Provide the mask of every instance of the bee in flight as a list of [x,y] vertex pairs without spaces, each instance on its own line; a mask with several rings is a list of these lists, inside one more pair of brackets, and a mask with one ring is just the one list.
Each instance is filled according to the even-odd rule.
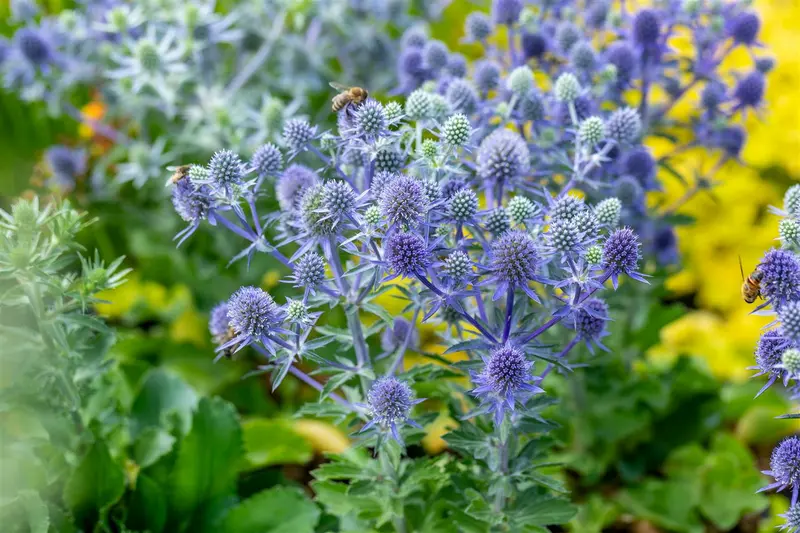
[[332,98],[332,109],[334,112],[338,112],[350,104],[359,105],[363,103],[368,98],[368,92],[366,89],[359,87],[349,87],[334,82],[330,82],[330,86],[340,92]]
[[192,165],[182,165],[175,167],[168,167],[167,170],[174,171],[167,183],[167,185],[174,185],[179,181],[187,176],[189,170]]
[[741,293],[742,297],[746,303],[751,304],[758,298],[761,297],[761,287],[760,285],[763,278],[763,273],[759,270],[757,268],[745,279],[741,258],[739,256],[740,269],[742,280]]

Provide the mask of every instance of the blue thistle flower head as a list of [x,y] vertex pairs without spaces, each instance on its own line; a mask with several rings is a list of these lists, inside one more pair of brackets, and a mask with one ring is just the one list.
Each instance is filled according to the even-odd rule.
[[621,228],[613,232],[608,238],[604,244],[602,265],[606,272],[611,278],[615,289],[617,288],[618,278],[619,274],[626,274],[636,280],[647,283],[642,274],[637,271],[640,255],[640,244],[639,239],[635,232],[629,228]]
[[401,85],[403,92],[408,92],[413,90],[420,86],[425,80],[427,76],[427,72],[424,65],[424,60],[422,50],[416,47],[411,47],[403,49],[397,60],[397,73],[398,77],[401,81]]
[[508,213],[504,207],[498,207],[486,213],[485,220],[485,225],[487,230],[495,236],[501,235],[510,229],[510,219]]
[[398,427],[402,424],[408,424],[418,428],[421,427],[408,417],[413,406],[425,400],[415,398],[410,386],[406,383],[390,376],[386,376],[375,381],[372,385],[367,395],[368,402],[367,406],[372,417],[371,421],[362,428],[362,432],[374,427],[383,432],[389,432],[396,441],[402,442]]
[[451,81],[448,86],[446,94],[446,99],[452,111],[460,113],[471,114],[476,108],[478,104],[478,95],[474,86],[469,81],[459,78]]
[[796,533],[800,528],[800,504],[793,504],[785,513],[778,515],[780,517],[784,519],[785,523],[780,528],[781,530],[785,530],[789,533]]
[[353,188],[347,183],[341,180],[329,180],[324,185],[322,196],[322,204],[329,215],[337,220],[343,217],[348,217],[354,212],[357,201],[357,195]]
[[227,333],[229,328],[228,307],[228,302],[219,302],[211,311],[208,325],[210,334],[214,337],[222,337]]
[[403,317],[397,317],[391,326],[384,329],[381,336],[381,347],[384,352],[390,352],[395,350],[405,342],[406,336],[410,334],[408,347],[413,349],[419,345],[419,333],[412,323]]
[[639,46],[643,48],[650,48],[656,45],[661,35],[661,24],[659,19],[659,15],[654,9],[641,9],[634,17],[632,25],[632,34],[634,42]]
[[307,190],[317,184],[318,180],[316,173],[308,167],[297,164],[293,164],[284,170],[276,184],[276,195],[281,209],[285,212],[296,212],[300,207],[302,198]]
[[486,39],[492,32],[492,26],[491,19],[484,13],[477,11],[473,11],[466,17],[465,24],[465,30],[468,41],[480,42]]
[[744,11],[735,14],[727,23],[727,34],[738,44],[748,46],[755,45],[761,25],[760,17],[755,13],[750,11]]
[[523,8],[523,0],[493,0],[492,5],[492,17],[496,24],[513,25],[517,23]]
[[283,157],[279,148],[270,142],[259,147],[252,156],[250,164],[255,170],[259,178],[262,178],[279,172],[283,167]]
[[780,442],[773,451],[770,461],[770,470],[764,473],[774,478],[775,482],[762,489],[758,492],[775,489],[781,491],[787,488],[791,488],[795,494],[800,486],[800,438],[795,436],[791,436]]
[[784,195],[783,202],[784,210],[790,215],[796,217],[800,212],[800,184],[796,184],[788,188]]
[[631,143],[640,136],[642,124],[638,111],[629,107],[624,107],[616,110],[611,114],[606,124],[606,132],[609,137],[621,143]]
[[325,263],[322,257],[315,252],[308,252],[302,256],[294,266],[294,281],[296,287],[307,287],[312,290],[321,285],[325,278]]
[[184,221],[196,226],[202,220],[206,219],[210,211],[214,206],[210,188],[204,185],[197,186],[187,176],[178,181],[172,191],[172,202],[175,210]]
[[622,162],[622,167],[624,174],[635,177],[642,187],[646,190],[652,190],[658,188],[655,181],[656,173],[656,162],[651,153],[645,146],[638,146],[625,153]]
[[462,280],[472,272],[472,262],[470,259],[468,254],[460,250],[455,250],[446,257],[444,263],[444,273],[452,279],[456,283]]
[[766,253],[759,264],[757,270],[761,276],[761,294],[772,304],[775,309],[779,309],[784,303],[790,300],[800,300],[800,263],[794,253],[784,250],[777,250],[773,249]]
[[588,72],[593,70],[596,66],[597,60],[596,54],[594,49],[590,43],[586,41],[580,41],[573,46],[570,52],[570,61],[574,68],[580,71]]
[[464,78],[467,74],[468,68],[467,59],[461,54],[453,53],[448,56],[448,60],[446,68],[447,72],[452,76],[458,78]]
[[215,152],[210,161],[208,167],[208,176],[211,182],[221,190],[230,192],[231,188],[242,183],[243,171],[243,164],[241,159],[238,154],[230,150],[225,149]]
[[55,61],[55,49],[51,38],[44,29],[31,26],[27,26],[19,29],[14,35],[13,42],[16,47],[24,58],[32,65],[38,68],[42,68],[51,64]]
[[604,351],[609,351],[601,342],[602,338],[608,335],[607,324],[609,320],[608,306],[603,300],[596,298],[591,298],[575,309],[572,314],[573,326],[577,334],[585,343],[588,348],[593,352],[593,346],[597,346]]
[[494,241],[492,248],[491,270],[495,279],[499,281],[496,296],[505,292],[505,288],[509,286],[523,288],[529,295],[533,294],[527,287],[528,282],[537,280],[537,271],[540,261],[539,255],[532,237],[523,231],[513,230],[504,234]]
[[609,3],[605,0],[593,1],[586,15],[586,20],[590,27],[597,29],[601,29],[605,25],[608,18],[610,7]]
[[519,112],[524,119],[534,121],[542,121],[545,117],[545,104],[540,94],[536,89],[532,89],[520,98],[519,107]]
[[479,175],[482,179],[494,182],[505,182],[506,186],[513,180],[527,174],[530,169],[530,154],[528,146],[519,134],[511,130],[503,128],[495,130],[482,141],[477,152],[476,160]]
[[575,254],[581,250],[581,237],[577,226],[574,220],[564,219],[556,219],[550,225],[548,231],[545,235],[551,253],[560,255],[564,257]]
[[542,58],[548,49],[548,41],[546,37],[539,33],[535,33],[523,31],[521,38],[521,45],[523,53],[527,59]]
[[233,329],[237,336],[235,340],[243,346],[258,340],[264,341],[273,329],[280,323],[281,319],[278,307],[272,297],[262,289],[251,286],[245,286],[236,291],[227,302],[229,324]]
[[322,184],[316,184],[307,189],[302,197],[299,210],[302,228],[311,236],[316,237],[327,237],[336,234],[338,219],[332,217],[326,208],[326,187]]
[[391,224],[403,227],[415,227],[423,220],[428,208],[428,199],[422,183],[416,179],[402,175],[387,184],[380,197],[380,207],[381,213]]
[[400,152],[391,148],[385,148],[377,152],[375,156],[375,167],[377,172],[397,172],[403,168],[405,158]]
[[531,383],[531,370],[533,363],[527,360],[524,352],[520,349],[509,345],[505,345],[492,350],[488,357],[482,357],[485,366],[480,373],[472,373],[472,379],[476,386],[470,393],[480,399],[479,413],[492,413],[496,426],[501,424],[507,411],[513,412],[517,404],[524,405],[532,395],[543,392],[543,390]]
[[552,202],[549,213],[551,221],[570,221],[574,220],[587,209],[584,200],[577,196],[570,194],[566,194]]
[[738,159],[746,141],[746,133],[745,129],[738,125],[725,127],[718,131],[712,142],[718,146],[724,151],[727,156]]
[[766,84],[764,75],[758,71],[753,71],[738,81],[734,89],[733,95],[736,101],[736,109],[742,109],[750,107],[755,108],[759,106],[763,100]]
[[384,107],[381,103],[371,98],[355,109],[353,122],[355,123],[356,135],[370,139],[384,135],[387,131],[387,122]]
[[415,273],[424,271],[431,264],[431,255],[422,237],[414,233],[393,233],[387,240],[385,247],[385,259],[394,272],[403,277],[412,277]]
[[635,51],[627,41],[616,41],[610,45],[605,51],[605,57],[608,62],[616,68],[616,79],[620,86],[627,86],[633,78],[637,67],[637,60]]
[[562,21],[556,29],[555,41],[560,52],[565,55],[569,54],[574,46],[582,39],[582,32],[575,24],[570,21]]
[[416,48],[420,49],[424,47],[428,39],[427,31],[423,27],[417,26],[412,26],[403,33],[401,40],[401,46],[404,48]]
[[473,75],[473,81],[476,87],[481,93],[485,93],[495,88],[499,85],[501,72],[501,68],[496,62],[489,60],[481,60],[476,63]]
[[427,70],[435,73],[445,69],[448,63],[449,57],[449,51],[447,46],[442,42],[438,40],[430,40],[425,43],[422,53],[423,53],[424,64]]
[[757,344],[755,352],[755,358],[756,366],[753,368],[759,371],[757,375],[761,375],[768,374],[775,377],[780,376],[780,370],[775,367],[781,363],[782,353],[792,344],[776,330],[771,330],[762,334]]
[[288,146],[295,151],[302,151],[306,146],[316,135],[316,127],[312,126],[306,119],[294,118],[286,121],[284,125],[283,133],[283,137]]
[[479,201],[475,192],[469,188],[462,188],[453,194],[448,203],[448,214],[451,220],[458,223],[464,223],[472,221],[478,211]]
[[56,180],[63,187],[70,187],[74,186],[76,178],[86,172],[87,158],[86,151],[82,149],[71,149],[62,145],[56,145],[47,149],[45,153],[45,157]]
[[373,198],[373,199],[380,200],[382,193],[391,182],[399,178],[401,176],[397,172],[379,171],[374,175],[370,184],[370,192]]
[[777,310],[778,318],[781,323],[780,331],[783,336],[795,343],[800,344],[800,301],[788,301]]

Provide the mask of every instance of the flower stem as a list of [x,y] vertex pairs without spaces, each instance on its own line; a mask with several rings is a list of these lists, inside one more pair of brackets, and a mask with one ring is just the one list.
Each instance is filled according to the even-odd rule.
[[[560,359],[566,356],[579,341],[579,337],[576,335],[567,345],[555,358]],[[551,372],[555,365],[549,362],[545,369],[540,376],[540,380],[542,380]]]
[[268,58],[273,46],[283,31],[286,15],[286,11],[281,11],[276,18],[270,33],[262,45],[249,61],[239,72],[229,84],[226,91],[230,98],[243,87],[247,82],[260,68]]
[[514,290],[513,286],[509,286],[507,293],[506,306],[506,312],[505,323],[503,333],[503,337],[502,341],[505,345],[509,337],[511,329],[511,325],[513,312],[514,300]]
[[413,334],[420,311],[420,307],[414,310],[414,314],[401,346],[398,348],[397,353],[393,362],[386,374],[388,376],[392,375],[401,367],[404,356]]

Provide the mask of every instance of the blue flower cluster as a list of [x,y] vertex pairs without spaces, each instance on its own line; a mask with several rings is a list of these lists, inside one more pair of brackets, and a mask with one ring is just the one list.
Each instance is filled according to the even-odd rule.
[[[173,204],[189,225],[178,237],[182,242],[205,221],[242,239],[245,247],[233,260],[248,259],[258,252],[271,254],[291,272],[286,279],[303,293],[281,306],[262,290],[245,286],[216,308],[210,329],[224,355],[250,345],[264,356],[275,387],[290,373],[334,401],[341,414],[363,422],[364,434],[401,441],[413,429],[414,372],[404,372],[404,356],[418,341],[418,324],[429,320],[444,324],[443,343],[470,356],[466,366],[451,365],[453,371],[470,376],[472,407],[463,419],[488,418],[478,426],[495,429],[501,476],[515,432],[550,371],[570,368],[569,353],[580,344],[603,350],[610,314],[605,292],[631,280],[646,283],[645,271],[675,259],[675,241],[668,217],[651,215],[644,194],[660,187],[655,175],[660,164],[642,141],[678,128],[681,140],[717,151],[722,162],[739,156],[729,142],[743,112],[760,104],[746,78],[764,80],[761,71],[741,77],[734,87],[725,87],[719,65],[732,48],[757,44],[757,35],[748,35],[734,22],[751,14],[739,3],[659,2],[660,8],[618,12],[602,1],[576,12],[555,1],[539,12],[527,9],[521,0],[495,0],[491,16],[475,13],[467,18],[466,39],[481,44],[485,56],[472,64],[415,26],[401,37],[396,93],[404,100],[351,102],[337,113],[335,130],[297,118],[284,122],[281,145],[267,143],[252,150],[243,145],[222,145],[207,164],[192,165],[180,173],[173,188]],[[790,260],[776,256],[772,269],[763,264],[765,293],[783,314],[796,313],[792,339],[800,340],[800,303],[795,304]],[[404,299],[412,320],[385,319],[367,329],[360,318],[366,313],[383,316],[374,299],[391,287]],[[704,104],[683,124],[668,115],[675,104],[699,88],[720,90],[713,106]],[[346,333],[316,325],[326,309],[342,307],[349,325]],[[668,44],[679,28],[685,28],[695,41],[695,55],[687,59]],[[298,363],[313,364],[330,377],[324,385],[298,368]],[[345,348],[332,358],[323,357],[318,348],[337,341]],[[371,353],[368,335],[382,331],[382,354]],[[505,49],[496,48],[489,39],[501,28],[509,38]],[[273,194],[281,207],[278,212],[259,212]],[[494,506],[503,507],[502,492]]]
[[[268,140],[282,142],[283,126],[311,94],[327,90],[330,77],[353,80],[369,79],[375,88],[390,86],[395,52],[387,28],[390,23],[404,29],[417,20],[409,16],[409,0],[378,2],[353,2],[346,0],[308,3],[301,17],[279,2],[249,0],[231,3],[223,13],[215,0],[136,2],[86,0],[53,14],[40,10],[34,1],[13,2],[15,31],[9,40],[0,37],[0,85],[25,100],[46,102],[51,112],[88,124],[100,136],[113,141],[115,148],[92,164],[92,188],[110,187],[108,176],[115,176],[114,185],[131,181],[137,188],[160,176],[166,164],[213,152],[221,145],[254,149]],[[53,165],[54,184],[60,188],[72,189],[76,177],[87,172],[67,173]],[[106,108],[102,119],[86,115],[81,108],[90,93]],[[437,16],[437,2],[430,2],[422,16]]]
[[[655,174],[661,165],[674,175],[669,159],[691,147],[706,147],[720,158],[715,170],[702,177],[682,176],[686,182],[697,181],[688,191],[700,190],[713,182],[713,173],[725,160],[738,159],[747,137],[740,123],[747,112],[762,107],[767,74],[774,62],[763,54],[759,41],[760,19],[744,2],[657,2],[655,8],[619,11],[606,1],[548,2],[546,8],[527,7],[525,1],[493,1],[491,14],[473,13],[466,19],[465,42],[480,44],[484,57],[465,67],[465,59],[457,53],[450,53],[441,42],[429,39],[419,28],[408,29],[401,42],[402,49],[397,65],[398,92],[411,95],[420,88],[435,94],[434,104],[443,101],[474,119],[474,128],[486,151],[476,160],[481,177],[502,187],[517,187],[516,176],[528,176],[528,153],[536,160],[534,177],[562,174],[566,163],[561,157],[564,144],[580,141],[572,166],[584,165],[570,179],[593,199],[613,195],[626,201],[621,220],[642,234],[647,255],[654,255],[663,265],[679,261],[673,227],[662,219],[647,216],[645,193],[661,188]],[[735,48],[749,49],[754,66],[748,70],[729,71],[721,64]],[[657,160],[644,143],[651,137],[676,139],[674,149]],[[527,141],[515,142],[510,132],[492,133],[489,126],[499,119],[513,126]],[[690,110],[673,117],[677,103],[694,102]],[[689,40],[692,46],[678,48],[673,44],[678,39]],[[492,37],[502,25],[505,36]],[[506,153],[498,165],[494,158]],[[671,214],[677,205],[664,210]],[[542,89],[552,85],[551,93]]]
[[[775,319],[758,341],[755,352],[755,365],[751,368],[757,371],[756,376],[765,376],[767,381],[758,394],[762,393],[779,381],[795,401],[800,399],[800,255],[800,224],[798,206],[800,202],[800,185],[794,185],[788,189],[784,197],[783,209],[771,208],[772,212],[780,216],[779,231],[780,248],[767,251],[754,271],[745,282],[745,286],[755,291],[765,301],[756,307],[756,313],[774,315]],[[773,452],[770,463],[770,469],[764,472],[775,480],[761,490],[788,490],[791,494],[791,508],[784,516],[786,523],[784,527],[790,531],[800,531],[800,438],[793,436],[781,441]],[[800,418],[798,414],[789,414],[780,418]]]

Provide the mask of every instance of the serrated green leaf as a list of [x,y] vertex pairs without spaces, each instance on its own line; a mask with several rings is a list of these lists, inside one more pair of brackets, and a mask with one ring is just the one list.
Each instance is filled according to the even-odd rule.
[[259,493],[246,500],[231,510],[224,520],[219,530],[223,533],[313,533],[320,516],[320,512],[316,505],[299,489],[286,487],[276,487]]

